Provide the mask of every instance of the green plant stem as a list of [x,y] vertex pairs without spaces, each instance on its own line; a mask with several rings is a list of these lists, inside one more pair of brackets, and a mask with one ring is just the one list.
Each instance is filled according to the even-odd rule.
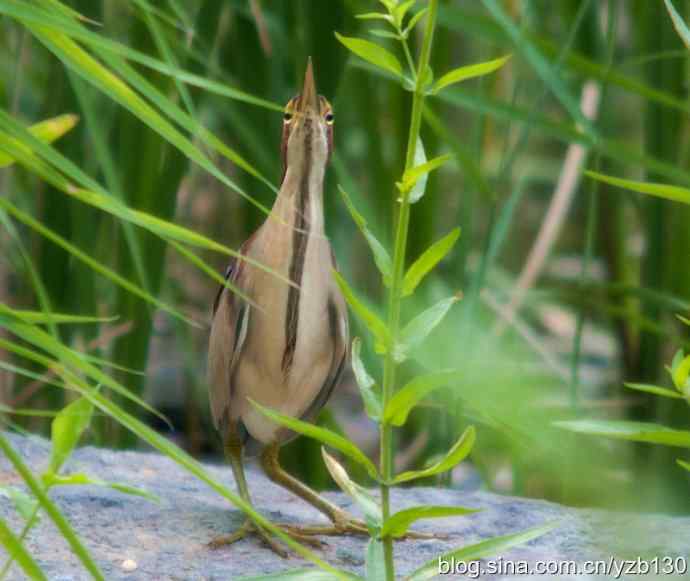
[[[397,371],[397,364],[394,357],[394,350],[400,330],[400,316],[403,280],[410,213],[409,191],[402,191],[394,245],[392,281],[388,297],[388,327],[390,331],[391,343],[388,347],[384,363],[382,398],[383,410],[393,395]],[[413,167],[417,142],[420,131],[424,99],[423,74],[429,63],[438,4],[438,0],[430,0],[420,57],[416,76],[405,164],[405,171]],[[392,426],[384,421],[381,425],[380,449],[382,481],[381,490],[382,516],[385,522],[390,516],[390,482],[393,475],[393,449]],[[390,536],[384,539],[384,557],[387,581],[394,581],[393,540]]]

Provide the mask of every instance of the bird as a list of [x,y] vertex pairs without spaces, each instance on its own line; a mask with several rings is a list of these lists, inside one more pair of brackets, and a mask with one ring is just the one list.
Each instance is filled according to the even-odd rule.
[[[224,276],[240,293],[232,293],[226,285],[221,286],[214,302],[208,352],[208,379],[210,407],[214,425],[221,435],[225,455],[232,468],[239,494],[245,502],[252,504],[245,476],[243,462],[247,451],[257,450],[262,468],[269,479],[307,501],[332,521],[332,526],[311,526],[279,525],[293,538],[314,545],[320,544],[314,535],[368,534],[365,524],[315,492],[283,469],[279,461],[279,449],[296,434],[267,419],[249,400],[293,417],[311,421],[328,400],[339,382],[348,359],[349,334],[346,304],[333,275],[336,266],[333,251],[324,229],[323,188],[326,169],[333,152],[334,112],[328,100],[317,92],[312,63],[309,58],[301,93],[289,100],[284,110],[281,146],[282,176],[278,193],[266,220],[240,248],[240,258],[232,261]],[[212,547],[231,544],[251,534],[257,535],[276,553],[286,557],[286,552],[269,533],[247,520],[236,532],[211,540]],[[257,267],[256,262],[264,265],[270,272]]]

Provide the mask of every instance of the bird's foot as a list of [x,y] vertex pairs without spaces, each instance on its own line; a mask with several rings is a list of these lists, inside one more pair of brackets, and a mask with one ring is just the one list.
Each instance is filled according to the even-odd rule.
[[[258,526],[250,520],[247,520],[238,530],[233,533],[216,537],[208,543],[208,547],[212,549],[218,549],[224,546],[233,544],[249,536],[257,536],[270,549],[282,558],[288,558],[288,552],[269,531],[267,531]],[[301,532],[299,527],[291,525],[286,525],[276,524],[276,526],[282,530],[294,540],[317,548],[321,547],[323,543],[309,534]]]

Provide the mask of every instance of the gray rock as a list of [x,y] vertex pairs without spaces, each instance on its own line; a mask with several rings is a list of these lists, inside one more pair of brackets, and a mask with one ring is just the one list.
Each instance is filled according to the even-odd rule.
[[[230,532],[243,523],[243,515],[213,491],[165,457],[151,453],[112,451],[88,447],[77,450],[66,467],[66,473],[79,471],[107,480],[144,488],[162,498],[160,504],[97,486],[56,487],[50,494],[81,536],[109,580],[224,580],[306,566],[305,562],[293,556],[285,562],[252,539],[225,548],[211,551],[205,544],[214,536]],[[544,501],[509,497],[478,491],[469,493],[450,489],[416,488],[394,490],[392,499],[395,510],[422,504],[458,505],[482,508],[482,512],[464,517],[419,522],[416,529],[449,534],[445,540],[409,540],[396,542],[395,554],[398,574],[402,575],[449,549],[553,521],[561,523],[556,530],[484,563],[518,568],[522,562],[548,561],[551,566],[568,561],[623,559],[678,557],[680,562],[687,557],[690,540],[690,518],[618,513],[564,507]],[[51,580],[74,581],[90,579],[46,516],[28,537],[27,546]],[[326,523],[318,513],[250,468],[248,478],[255,504],[272,520],[293,523]],[[347,537],[323,539],[328,543],[316,552],[335,566],[358,573],[363,572],[365,539]],[[10,435],[12,445],[37,473],[46,466],[50,444],[39,438]],[[23,523],[8,500],[0,496],[0,514],[17,532]],[[22,485],[4,458],[0,460],[0,485]],[[209,465],[207,469],[218,480],[231,484],[232,478],[229,467]],[[519,575],[504,568],[503,574],[481,576],[484,578],[544,579],[548,576]],[[358,511],[344,494],[326,493],[329,498],[352,512]],[[570,575],[564,572],[551,578],[593,579],[597,576]],[[22,579],[21,571],[15,566],[9,578]],[[458,574],[442,578],[462,578]],[[636,578],[629,574],[618,578]]]

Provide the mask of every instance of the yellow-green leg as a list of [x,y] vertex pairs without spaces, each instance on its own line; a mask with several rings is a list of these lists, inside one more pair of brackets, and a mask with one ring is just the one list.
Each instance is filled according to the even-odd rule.
[[[287,551],[271,536],[269,532],[256,525],[249,517],[238,530],[228,535],[222,535],[214,539],[209,543],[209,547],[215,549],[232,544],[250,535],[257,535],[270,549],[283,558],[288,556]],[[243,463],[243,450],[239,438],[231,436],[224,442],[224,450],[226,458],[230,463],[240,496],[246,503],[253,506],[246,481]],[[322,545],[316,540],[282,525],[278,525],[293,538],[298,541],[307,543],[313,546]]]
[[369,535],[366,525],[363,521],[356,519],[340,508],[323,497],[288,473],[279,464],[279,444],[271,444],[264,449],[261,455],[261,464],[264,471],[270,480],[298,496],[313,506],[332,521],[333,526],[301,526],[285,525],[284,530],[309,535],[335,535],[354,534]]

